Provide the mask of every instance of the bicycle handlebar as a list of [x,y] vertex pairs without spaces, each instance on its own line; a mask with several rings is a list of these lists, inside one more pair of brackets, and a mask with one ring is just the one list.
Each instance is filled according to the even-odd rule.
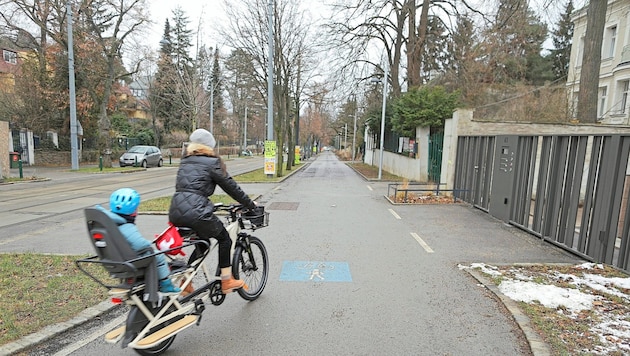
[[241,210],[241,211],[248,210],[250,209],[245,208],[243,204],[237,203],[226,205],[223,203],[217,203],[215,204],[214,205],[214,211],[233,211],[235,212]]

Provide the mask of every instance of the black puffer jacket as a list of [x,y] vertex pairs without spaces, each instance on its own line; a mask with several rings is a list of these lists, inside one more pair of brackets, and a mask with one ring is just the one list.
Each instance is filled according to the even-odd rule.
[[217,185],[226,193],[249,209],[255,207],[254,203],[225,170],[220,158],[213,156],[213,151],[203,152],[203,150],[192,155],[182,158],[176,180],[176,192],[173,197],[169,211],[169,219],[175,226],[197,226],[200,221],[211,221],[216,219],[213,215],[213,205],[209,198],[214,192]]

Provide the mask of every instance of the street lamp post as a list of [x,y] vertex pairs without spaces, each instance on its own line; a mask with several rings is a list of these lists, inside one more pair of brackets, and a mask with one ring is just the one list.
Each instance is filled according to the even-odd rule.
[[345,123],[344,126],[344,150],[348,149],[347,148],[347,134],[348,132],[347,127],[347,123]]
[[246,105],[245,110],[244,121],[243,140],[243,150],[241,151],[246,152],[247,150],[247,123],[248,105]]
[[213,126],[214,116],[214,77],[212,77],[211,80],[210,84],[211,90],[210,97],[211,95],[210,106],[210,132],[214,134]]
[[[378,179],[381,180],[382,178],[383,152],[384,154],[384,140],[385,122],[385,118],[386,102],[388,87],[388,64],[389,63],[385,62],[383,80],[383,90],[382,113],[381,117],[380,138],[380,153],[378,175]],[[371,80],[374,82],[379,82],[381,81],[375,78]]]
[[385,65],[384,77],[383,98],[382,111],[380,133],[380,154],[378,175],[378,179],[381,180],[382,178],[382,171],[384,151],[384,142],[385,122],[386,106],[386,102],[388,87],[388,74],[387,61]]
[[356,96],[355,94],[355,104],[354,121],[353,125],[352,152],[352,160],[353,164],[355,160],[356,146],[356,132],[357,126],[356,128],[357,122],[358,107],[357,103]]

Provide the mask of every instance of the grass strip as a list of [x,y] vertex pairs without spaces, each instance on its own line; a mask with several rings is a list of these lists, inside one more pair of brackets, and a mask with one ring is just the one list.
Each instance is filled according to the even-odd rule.
[[[105,300],[107,296],[107,290],[78,270],[73,261],[87,256],[73,256],[51,255],[28,253],[2,253],[0,257],[0,344],[5,344],[42,329],[46,326],[56,323],[66,321],[76,316],[85,309],[93,306]],[[94,265],[89,269],[99,277],[106,278],[107,274],[102,267]]]

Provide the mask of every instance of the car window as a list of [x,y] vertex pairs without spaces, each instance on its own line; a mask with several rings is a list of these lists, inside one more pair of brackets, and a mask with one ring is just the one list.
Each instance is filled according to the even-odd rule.
[[129,153],[145,153],[146,151],[146,147],[135,146],[128,150]]

